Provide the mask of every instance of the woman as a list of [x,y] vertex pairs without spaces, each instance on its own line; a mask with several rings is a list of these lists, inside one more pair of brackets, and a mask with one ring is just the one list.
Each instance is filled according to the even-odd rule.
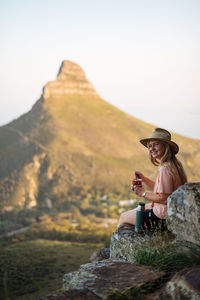
[[[153,132],[150,138],[139,140],[143,145],[148,148],[151,162],[156,166],[159,166],[157,177],[155,182],[148,178],[144,176],[141,172],[137,171],[135,172],[135,176],[142,179],[142,181],[154,192],[150,193],[145,191],[144,187],[135,186],[134,191],[137,195],[145,199],[153,202],[145,205],[145,221],[149,230],[151,227],[151,225],[158,226],[159,223],[164,223],[160,221],[167,219],[166,218],[167,214],[167,199],[171,193],[177,189],[180,186],[187,182],[187,178],[182,165],[175,155],[178,153],[179,149],[178,145],[175,142],[171,141],[171,134],[167,130],[160,128],[156,128]],[[136,212],[137,208],[129,211],[122,213],[119,220],[118,225],[119,226],[126,223],[133,224],[134,226],[136,219]]]
[[[153,192],[146,192],[144,187],[134,186],[134,190],[135,194],[143,198],[152,202],[151,204],[145,204],[145,223],[149,230],[153,227],[161,225],[164,230],[164,221],[167,215],[167,200],[168,196],[180,186],[187,182],[187,178],[182,165],[180,161],[176,157],[177,152],[178,154],[179,148],[175,142],[171,141],[171,134],[167,130],[160,128],[156,128],[150,137],[145,139],[139,140],[143,145],[148,148],[151,162],[156,166],[159,166],[157,177],[155,182],[150,179],[146,177],[139,171],[135,171],[135,176],[143,181]],[[122,213],[118,223],[118,227],[123,224],[131,224],[135,225],[136,219],[136,214],[137,208],[132,210]],[[101,249],[100,254],[105,258],[109,258],[109,248]]]

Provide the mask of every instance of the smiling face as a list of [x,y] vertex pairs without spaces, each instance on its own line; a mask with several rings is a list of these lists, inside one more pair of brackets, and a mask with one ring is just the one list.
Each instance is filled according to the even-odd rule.
[[152,157],[152,158],[157,159],[161,159],[165,152],[165,148],[163,143],[158,140],[151,140],[148,145],[148,148],[150,153]]

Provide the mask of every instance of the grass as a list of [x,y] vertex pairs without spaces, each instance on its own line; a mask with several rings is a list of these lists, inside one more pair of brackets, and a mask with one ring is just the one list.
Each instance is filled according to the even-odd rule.
[[[116,225],[114,224],[105,229],[103,224],[104,219],[98,218],[93,215],[86,217],[79,215],[77,220],[72,217],[72,213],[68,212],[60,212],[51,210],[51,214],[47,214],[40,216],[40,222],[33,223],[25,232],[16,234],[12,236],[4,238],[0,240],[0,300],[32,300],[50,294],[61,291],[62,285],[62,279],[64,274],[78,269],[80,265],[89,262],[89,258],[94,251],[102,247],[109,239]],[[73,222],[69,221],[73,219]]]
[[140,264],[151,266],[155,267],[156,269],[165,271],[169,274],[172,274],[184,268],[200,264],[200,247],[196,246],[195,248],[192,244],[184,242],[172,242],[159,246],[159,245],[153,249],[147,248],[139,248],[135,251],[134,256],[135,261]]
[[1,244],[0,259],[0,300],[34,300],[42,296],[61,290],[62,284],[62,279],[64,274],[75,270],[82,264],[87,263],[92,252],[98,249],[103,245],[99,244],[94,244],[74,243],[55,241],[36,240],[34,241],[28,241],[9,244],[3,248]]

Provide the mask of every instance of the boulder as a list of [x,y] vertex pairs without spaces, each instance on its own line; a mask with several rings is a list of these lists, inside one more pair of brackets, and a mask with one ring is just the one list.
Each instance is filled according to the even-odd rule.
[[187,183],[180,187],[173,193],[168,197],[167,206],[168,206],[167,225],[168,229],[174,234],[176,235],[177,239],[190,242],[200,246],[200,183]]
[[116,229],[116,230],[111,237],[110,248],[110,258],[114,260],[126,261],[128,262],[135,263],[134,255],[135,251],[138,247],[138,244],[143,244],[148,243],[150,239],[149,236],[136,233],[134,229],[134,226],[129,224],[125,224]]
[[147,249],[151,250],[155,248],[156,249],[158,244],[162,243],[163,239],[173,239],[174,237],[172,234],[167,232],[163,233],[156,232],[156,234],[144,232],[140,233],[135,232],[133,225],[125,224],[118,227],[111,237],[110,248],[110,258],[114,260],[130,262],[132,263],[136,263],[136,255],[139,249],[143,250]]
[[163,291],[158,297],[154,298],[156,300],[183,300],[181,299],[188,300],[200,300],[200,266],[196,266],[196,267],[185,269],[177,273],[176,274],[166,285],[165,289]]
[[[93,294],[100,299],[105,299],[110,295],[134,288],[137,288],[142,286],[146,283],[152,282],[158,279],[164,275],[164,273],[158,271],[151,267],[123,262],[108,260],[103,260],[99,262],[95,262],[87,264],[81,266],[78,271],[66,274],[63,279],[63,289],[71,292],[76,289],[82,292],[86,290]],[[88,299],[87,297],[81,299]]]

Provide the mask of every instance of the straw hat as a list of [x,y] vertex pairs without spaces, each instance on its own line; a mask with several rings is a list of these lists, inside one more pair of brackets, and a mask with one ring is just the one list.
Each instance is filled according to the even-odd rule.
[[149,138],[143,139],[140,140],[140,144],[141,142],[145,147],[149,147],[147,145],[150,140],[159,140],[166,143],[170,145],[175,155],[176,154],[177,154],[179,150],[179,148],[177,144],[175,142],[171,141],[171,134],[167,130],[160,128],[155,128],[155,129]]

